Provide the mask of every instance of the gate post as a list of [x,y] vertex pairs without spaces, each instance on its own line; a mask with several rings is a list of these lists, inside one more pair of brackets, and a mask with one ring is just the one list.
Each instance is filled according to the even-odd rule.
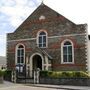
[[34,84],[38,84],[39,82],[39,75],[40,69],[38,67],[37,70],[34,71]]
[[11,76],[11,81],[15,83],[16,83],[16,71],[14,71],[16,70],[12,71]]

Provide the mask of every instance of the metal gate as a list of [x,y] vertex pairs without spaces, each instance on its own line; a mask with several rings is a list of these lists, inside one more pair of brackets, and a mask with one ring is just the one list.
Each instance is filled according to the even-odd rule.
[[[14,83],[32,83],[33,85],[34,83],[36,84],[39,83],[39,72],[40,72],[40,69],[38,68],[35,70],[30,71],[30,69],[27,70],[25,65],[18,65],[18,69],[15,70],[14,71],[12,71],[12,82],[14,82]],[[32,75],[31,75],[32,74]],[[32,76],[32,77],[31,77]]]

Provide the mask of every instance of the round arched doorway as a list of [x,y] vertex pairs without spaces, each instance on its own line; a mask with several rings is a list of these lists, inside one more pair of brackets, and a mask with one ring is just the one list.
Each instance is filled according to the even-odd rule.
[[36,70],[38,67],[41,71],[42,69],[42,60],[41,56],[37,55],[35,55],[34,57],[33,55],[32,62],[33,66],[32,64],[33,68],[33,70]]
[[40,70],[44,70],[44,60],[43,56],[39,53],[35,53],[31,55],[30,60],[30,77],[33,77],[33,73],[38,67]]

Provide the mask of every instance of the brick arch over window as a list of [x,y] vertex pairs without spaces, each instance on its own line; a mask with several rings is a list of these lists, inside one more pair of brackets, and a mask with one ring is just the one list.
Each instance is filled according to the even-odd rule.
[[74,64],[74,46],[72,41],[68,39],[64,40],[61,44],[61,63],[64,64]]
[[47,31],[45,30],[40,30],[37,34],[37,46],[41,48],[46,48],[48,44],[48,39],[47,41],[48,37],[47,39],[48,34],[47,36]]
[[15,52],[15,63],[18,64],[24,64],[25,60],[25,45],[21,43],[20,43],[16,45]]

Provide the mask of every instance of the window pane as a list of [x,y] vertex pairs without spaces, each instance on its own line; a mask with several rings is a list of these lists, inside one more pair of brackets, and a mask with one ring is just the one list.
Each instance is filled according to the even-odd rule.
[[21,50],[21,56],[25,55],[24,54],[24,50],[22,48]]
[[72,55],[72,46],[68,46],[68,54],[71,55]]
[[17,56],[20,56],[20,50],[17,50]]
[[21,44],[18,48],[24,48]]
[[20,57],[17,57],[17,63],[20,63]]
[[39,44],[39,47],[42,47],[42,44]]
[[38,41],[39,47],[46,47],[46,33],[45,32],[41,32],[39,35],[39,41],[38,39],[39,43]]
[[66,62],[67,62],[67,55],[63,55],[63,61]]
[[24,63],[24,57],[21,57],[21,63]]
[[67,41],[63,44],[66,45],[70,45],[72,44],[68,41]]
[[46,43],[42,45],[44,46],[42,47],[46,47]]
[[41,32],[40,35],[46,35],[46,33],[45,32]]
[[46,43],[46,36],[43,36],[43,42]]
[[42,37],[40,35],[39,39],[39,43],[42,43]]
[[63,47],[63,55],[67,55],[67,47],[65,47],[67,46]]
[[68,62],[72,62],[72,55],[68,55]]

